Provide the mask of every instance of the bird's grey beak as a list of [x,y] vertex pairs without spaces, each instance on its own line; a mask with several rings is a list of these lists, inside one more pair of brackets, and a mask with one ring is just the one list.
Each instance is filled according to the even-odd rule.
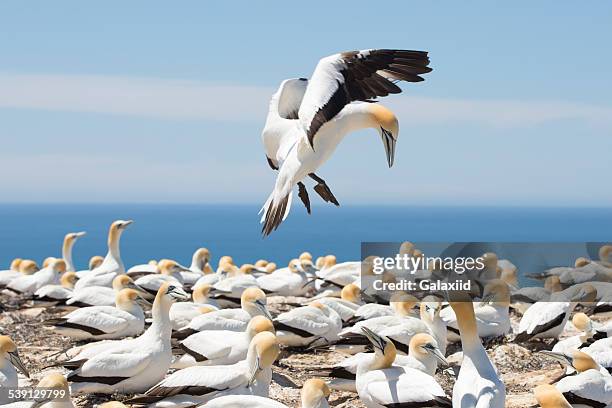
[[182,288],[178,287],[172,287],[172,289],[168,291],[168,294],[174,298],[180,301],[190,300],[190,297]]
[[9,360],[15,368],[28,378],[30,378],[30,375],[27,369],[21,360],[17,351],[13,351],[15,352],[9,352],[8,355]]
[[135,290],[140,293],[143,294],[148,293],[145,289],[133,282],[129,282],[126,286],[127,288]]
[[264,304],[261,300],[257,300],[254,302],[256,306],[261,312],[265,317],[271,321],[273,320],[273,318],[267,309],[266,304]]
[[180,265],[178,265],[178,270],[184,272],[191,272],[191,269],[188,268],[184,266]]
[[426,349],[431,353],[432,353],[434,357],[444,365],[448,365],[448,362],[445,357],[437,347],[427,347]]
[[392,134],[392,133],[381,127],[381,136],[385,149],[389,168],[391,168],[394,162],[395,148],[396,141]]
[[142,294],[138,293],[136,302],[142,307],[144,308],[147,307],[147,308],[152,306],[152,303],[145,299]]
[[366,327],[362,327],[362,331],[364,334],[373,345],[374,347],[380,349],[378,350],[384,351],[384,341],[381,336],[375,333],[371,330]]
[[121,228],[124,229],[126,228],[133,223],[133,220],[128,220],[126,221],[125,221],[121,224]]
[[80,231],[82,232],[78,232],[74,234],[75,238],[79,238],[86,235],[86,232],[84,231]]

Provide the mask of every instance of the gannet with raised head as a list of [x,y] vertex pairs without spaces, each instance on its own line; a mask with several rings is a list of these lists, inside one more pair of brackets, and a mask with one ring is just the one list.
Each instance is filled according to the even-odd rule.
[[179,272],[185,285],[191,286],[195,284],[203,275],[208,274],[213,272],[209,264],[211,257],[210,251],[206,248],[199,248],[193,253],[191,265],[189,266],[188,271],[181,271]]
[[75,285],[75,291],[89,286],[102,286],[111,287],[114,277],[125,273],[125,268],[120,256],[120,239],[123,232],[133,221],[117,220],[110,225],[108,236],[108,252],[101,265],[83,276]]
[[72,254],[72,250],[74,245],[78,239],[87,233],[83,231],[84,232],[69,233],[65,235],[62,248],[62,257],[66,263],[66,271],[71,272],[75,272],[76,270],[73,261]]
[[145,318],[142,308],[139,304],[140,294],[132,289],[122,289],[116,296],[116,306],[92,306],[77,309],[60,318],[52,319],[45,321],[46,325],[52,326],[52,330],[56,333],[79,340],[88,339],[102,340],[107,339],[119,339],[139,335],[144,329]]
[[185,327],[176,332],[174,337],[182,339],[197,332],[208,330],[221,330],[244,331],[252,317],[257,316],[263,316],[271,320],[273,319],[267,309],[267,301],[265,293],[258,288],[254,287],[244,290],[241,296],[241,309],[224,309],[204,314],[196,317]]
[[180,343],[179,347],[185,354],[176,359],[171,366],[174,368],[183,368],[195,365],[224,365],[233,364],[246,358],[246,354],[250,343],[254,336],[263,331],[275,332],[272,322],[264,316],[254,316],[248,324],[245,332],[240,332],[225,330],[209,330],[192,334]]
[[568,320],[571,313],[578,302],[593,302],[597,293],[594,287],[590,285],[583,285],[572,297],[571,301],[553,301],[539,302],[532,305],[525,313],[521,319],[519,326],[518,333],[515,339],[516,342],[522,342],[527,341],[533,338],[557,338],[562,332]]
[[454,408],[503,408],[505,403],[505,386],[498,376],[496,368],[489,359],[479,337],[474,309],[471,298],[466,293],[455,293],[451,295],[450,303],[456,315],[461,338],[463,357],[459,373],[453,388],[452,400]]
[[78,279],[78,278],[75,272],[66,272],[60,276],[60,285],[46,285],[42,287],[35,292],[36,301],[64,302],[72,296],[75,283]]
[[125,393],[134,393],[143,392],[164,378],[171,363],[172,356],[171,349],[171,324],[169,318],[169,311],[172,304],[177,300],[181,301],[189,299],[188,294],[180,287],[166,282],[160,288],[155,298],[152,309],[153,323],[140,337],[107,343],[108,347],[105,351],[102,345],[97,348],[95,356],[85,359],[64,363],[65,367],[73,370],[68,375],[67,379],[72,383],[71,388],[73,393],[98,393],[111,394],[116,392]]
[[[424,80],[420,75],[430,72],[427,52],[417,51],[380,49],[376,50],[348,51],[321,59],[314,71],[310,80],[287,80],[272,99],[269,119],[262,135],[267,158],[271,167],[279,169],[274,189],[262,209],[263,235],[269,235],[286,218],[289,212],[293,187],[307,176],[319,183],[315,189],[325,201],[338,203],[323,179],[315,174],[316,170],[328,160],[337,146],[347,134],[360,129],[373,128],[377,130],[384,144],[389,168],[393,165],[396,141],[398,136],[398,120],[390,110],[378,104],[370,103],[350,103],[356,101],[366,101],[402,91],[393,81],[398,80],[417,82]],[[311,208],[304,184],[298,185],[300,196],[306,207]]]
[[143,396],[130,399],[128,403],[153,407],[189,407],[209,401],[220,396],[242,394],[267,397],[272,377],[272,366],[281,351],[276,337],[272,332],[265,331],[256,335],[252,340],[248,349],[246,359],[232,365],[212,366],[197,366],[185,368],[170,375],[147,391]]
[[143,289],[137,286],[130,277],[124,274],[121,274],[116,276],[113,280],[111,288],[98,286],[89,286],[77,290],[73,290],[71,297],[66,302],[67,305],[80,307],[97,306],[115,306],[116,294],[123,289],[133,289],[143,294],[147,293]]
[[307,306],[299,307],[280,314],[273,321],[280,343],[289,346],[298,347],[315,344],[315,342],[322,344],[327,344],[338,339],[338,334],[342,328],[342,320],[337,312],[317,301],[316,301]]
[[[10,281],[7,288],[17,293],[32,295],[43,286],[51,284],[58,284],[61,274],[66,271],[66,262],[62,259],[54,259],[50,265],[30,275],[22,275]],[[20,268],[26,268],[25,262],[22,262]]]
[[362,361],[357,368],[356,379],[356,386],[359,397],[367,408],[380,408],[393,406],[438,407],[451,407],[451,401],[446,395],[444,391],[432,376],[410,367],[392,367],[396,354],[396,348],[391,340],[364,327],[363,331],[372,344],[375,351]]
[[[0,387],[9,387],[14,388],[18,386],[18,377],[17,370],[27,377],[29,377],[29,374],[19,355],[17,346],[9,336],[0,335]],[[6,401],[0,401],[0,403],[5,403]],[[0,392],[0,397],[4,396]]]

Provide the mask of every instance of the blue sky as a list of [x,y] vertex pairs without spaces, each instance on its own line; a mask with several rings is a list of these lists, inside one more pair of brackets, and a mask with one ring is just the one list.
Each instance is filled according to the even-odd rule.
[[0,3],[0,202],[263,202],[272,188],[275,175],[266,165],[260,139],[269,97],[284,77],[309,76],[319,58],[339,51],[366,48],[400,48],[429,50],[434,71],[420,84],[405,84],[403,94],[382,101],[396,112],[401,123],[395,166],[388,170],[383,149],[375,131],[364,131],[347,138],[321,172],[342,204],[489,205],[559,205],[612,206],[612,140],[612,57],[610,52],[612,4],[601,2],[584,7],[568,2],[454,2],[302,2],[290,7],[287,2],[180,2],[108,2],[93,4],[66,1],[29,3],[13,1]]

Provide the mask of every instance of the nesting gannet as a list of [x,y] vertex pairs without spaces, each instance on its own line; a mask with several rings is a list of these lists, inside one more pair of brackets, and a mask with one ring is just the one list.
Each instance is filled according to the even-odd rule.
[[211,255],[210,256],[210,251],[206,248],[198,248],[194,253],[192,257],[192,262],[188,269],[179,272],[184,284],[188,286],[192,286],[204,275],[212,272],[209,264]]
[[600,263],[594,262],[582,257],[576,259],[573,267],[557,267],[546,270],[541,274],[529,275],[529,277],[540,279],[552,276],[558,276],[562,285],[569,286],[576,284],[598,281],[608,282],[612,280],[612,267],[608,267]]
[[258,288],[253,287],[244,290],[241,296],[241,309],[224,309],[212,312],[196,317],[185,327],[174,333],[175,338],[183,339],[190,335],[200,331],[211,330],[221,330],[244,331],[251,318],[255,316],[263,316],[271,320],[273,319],[267,309],[267,301],[265,293]]
[[[498,279],[494,279],[485,285],[483,293],[483,300],[475,306],[475,313],[478,335],[482,338],[502,336],[509,333],[511,329],[509,314],[510,294],[508,286],[504,281]],[[460,340],[458,325],[457,320],[452,308],[447,308],[441,311],[441,318],[447,323],[448,335],[448,340],[454,342]]]
[[[428,334],[421,333],[414,336],[410,342],[409,351],[409,355],[397,355],[393,363],[394,367],[407,367],[415,369],[432,376],[434,375],[439,361],[447,365],[446,360],[435,339]],[[329,382],[330,387],[333,389],[357,392],[355,386],[355,374],[360,363],[371,358],[371,353],[358,353],[341,361],[330,369],[316,372],[316,374],[331,378]]]
[[572,323],[575,328],[582,332],[581,334],[577,335],[561,340],[554,345],[552,349],[553,352],[568,352],[574,349],[578,349],[592,337],[595,333],[592,322],[586,314],[582,313],[576,313],[572,318]]
[[363,333],[362,328],[366,328],[390,339],[394,342],[395,347],[404,354],[408,353],[410,340],[416,333],[427,333],[432,334],[432,332],[427,324],[419,319],[411,316],[413,307],[416,303],[416,298],[409,295],[393,296],[391,306],[395,313],[394,315],[377,317],[357,322],[355,325],[346,328],[339,333],[341,339],[335,342],[334,349],[345,352],[354,353],[364,350],[364,346],[369,345],[369,340]]
[[322,297],[316,300],[336,311],[341,317],[343,322],[346,323],[355,317],[355,313],[363,303],[361,300],[361,290],[356,284],[348,284],[341,291],[340,298],[330,297]]
[[170,337],[172,331],[169,316],[169,310],[173,302],[177,300],[185,300],[189,298],[188,294],[178,286],[166,282],[158,291],[152,309],[153,323],[141,336],[136,338],[107,343],[107,350],[101,344],[93,357],[65,363],[65,367],[73,369],[68,375],[68,380],[72,383],[71,388],[73,393],[100,393],[111,394],[115,392],[126,393],[132,393],[143,392],[161,380],[165,375],[170,365],[172,359]]
[[[398,80],[417,82],[424,80],[420,75],[431,71],[427,52],[400,50],[363,50],[339,53],[320,60],[309,81],[295,80],[286,83],[272,99],[271,110],[277,110],[279,117],[267,124],[263,134],[264,145],[270,166],[279,170],[274,190],[262,208],[263,234],[267,235],[277,228],[289,212],[293,186],[308,176],[318,183],[315,189],[325,201],[337,202],[324,180],[316,175],[315,171],[329,159],[336,147],[348,133],[365,128],[376,128],[384,144],[389,167],[393,165],[396,141],[398,136],[398,120],[392,112],[379,104],[367,103],[352,104],[353,101],[364,101],[402,91],[391,81]],[[309,208],[306,189],[300,186],[300,195],[305,205]]]
[[88,264],[88,267],[90,271],[96,268],[102,264],[105,258],[99,255],[95,255],[91,257]]
[[442,303],[438,299],[433,296],[427,296],[420,302],[420,319],[427,325],[439,348],[442,354],[445,355],[447,346],[447,336],[448,332],[446,324],[440,316]]
[[22,264],[23,259],[19,258],[14,258],[10,265],[9,269],[0,271],[0,287],[4,287],[12,280],[20,276],[21,276],[20,268],[21,262]]
[[[66,262],[62,259],[55,259],[50,265],[31,275],[23,275],[16,278],[9,282],[7,288],[15,292],[23,294],[33,295],[37,290],[46,285],[59,283],[60,275],[66,271]],[[24,261],[20,267],[24,267]]]
[[299,307],[278,315],[273,321],[280,343],[286,345],[296,347],[318,344],[329,344],[330,342],[338,339],[338,334],[342,328],[342,319],[336,311],[316,301],[307,306]]
[[316,274],[318,278],[322,281],[320,288],[325,288],[331,285],[341,289],[343,287],[352,283],[358,283],[360,277],[362,264],[361,262],[350,261],[337,264],[335,262],[335,257],[333,258],[326,258],[326,264],[334,264],[320,270]]
[[573,408],[561,393],[555,386],[548,384],[543,384],[535,387],[534,390],[534,395],[537,401],[541,408]]
[[73,290],[71,297],[66,302],[67,305],[82,307],[95,306],[111,306],[115,305],[116,294],[121,290],[126,288],[133,289],[141,293],[146,293],[143,289],[137,286],[130,277],[124,274],[116,276],[113,280],[112,287],[89,286],[77,290]]
[[[257,280],[251,273],[255,268],[253,264],[242,264],[239,269],[234,265],[227,263],[222,267],[222,279],[213,284],[214,297],[221,307],[235,307],[240,304],[241,295],[244,290],[251,287],[259,287]],[[196,282],[196,286],[205,280],[202,279]]]
[[463,358],[458,376],[454,385],[452,399],[454,408],[503,408],[505,401],[505,386],[498,376],[496,369],[488,357],[478,335],[476,319],[472,301],[467,294],[463,293],[453,294],[450,303],[456,315],[462,342]]
[[153,407],[190,407],[224,395],[234,395],[239,394],[268,396],[272,373],[271,367],[281,351],[276,337],[273,333],[265,331],[256,335],[251,342],[248,349],[246,359],[232,365],[214,366],[201,366],[189,367],[175,372],[151,388],[143,396],[130,399],[128,403]]
[[120,239],[123,232],[133,221],[118,220],[112,223],[109,229],[108,238],[108,252],[101,265],[84,275],[75,285],[75,291],[88,286],[104,286],[111,287],[114,277],[125,273],[125,268],[120,256]]
[[[563,378],[556,383],[556,387],[573,407],[608,407],[612,402],[612,376],[595,362],[591,356],[584,352],[575,350],[568,355],[562,355],[560,361],[566,359],[565,363],[570,365],[577,371],[578,375],[568,376]],[[553,357],[555,353],[546,353]]]
[[77,309],[60,318],[47,320],[45,324],[50,325],[55,333],[81,340],[86,339],[117,339],[139,335],[144,330],[144,313],[138,301],[140,297],[138,292],[132,289],[122,289],[116,296],[116,306],[92,306]]
[[[13,341],[9,336],[0,335],[0,388],[5,387],[10,387],[14,388],[18,386],[18,379],[17,370],[29,378],[29,374],[19,356],[17,347]],[[0,400],[0,403],[7,402]],[[0,393],[0,397],[2,397],[2,393]]]
[[250,343],[254,336],[261,332],[266,331],[275,332],[272,322],[264,316],[254,316],[248,324],[244,332],[240,332],[225,330],[209,330],[202,332],[195,333],[179,343],[179,347],[185,354],[176,359],[171,366],[174,368],[183,368],[195,365],[224,365],[233,364],[246,358],[246,354]]
[[173,326],[173,330],[179,330],[187,325],[197,316],[201,315],[203,311],[209,312],[212,311],[219,310],[219,306],[214,299],[209,299],[208,297],[211,287],[210,285],[203,284],[195,287],[192,293],[193,302],[180,302],[173,304],[170,310],[170,318]]
[[60,302],[64,302],[72,296],[75,283],[78,279],[78,278],[75,272],[66,272],[60,276],[60,285],[46,285],[37,290],[35,293],[36,300],[41,301]]
[[184,271],[190,271],[173,260],[165,260],[165,262],[159,262],[158,267],[159,273],[142,276],[135,280],[135,284],[152,294],[156,293],[163,282],[171,282],[176,285],[183,286],[183,279],[179,272]]
[[371,408],[410,406],[421,407],[451,407],[451,401],[433,377],[418,370],[408,367],[392,367],[393,362],[396,356],[396,350],[392,341],[385,337],[377,334],[367,328],[363,328],[364,333],[372,343],[375,352],[359,363],[356,375],[356,386],[359,397],[366,407]]
[[290,261],[287,268],[279,269],[271,273],[260,276],[256,279],[259,286],[265,293],[281,296],[302,296],[308,292],[310,288],[306,285],[308,282],[308,275],[302,270],[298,269],[299,260],[295,259]]
[[533,338],[558,338],[565,326],[571,313],[578,302],[591,302],[595,299],[596,291],[591,285],[584,285],[580,289],[572,298],[570,303],[566,301],[542,302],[535,303],[527,310],[521,319],[517,335],[514,341],[521,342],[527,341]]

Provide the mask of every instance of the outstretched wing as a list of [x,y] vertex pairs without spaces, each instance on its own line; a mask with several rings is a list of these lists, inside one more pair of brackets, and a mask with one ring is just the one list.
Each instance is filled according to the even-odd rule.
[[419,82],[424,80],[420,75],[430,72],[428,53],[423,51],[379,49],[375,50],[349,51],[330,56],[320,60],[309,82],[298,113],[299,119],[306,132],[311,147],[314,136],[320,127],[341,111],[344,106],[354,101],[366,101],[372,99],[402,92],[393,81],[400,80],[411,82]]
[[280,117],[287,119],[298,119],[298,112],[308,85],[308,80],[305,78],[299,78],[297,79],[289,79],[284,81],[281,86],[278,103],[278,112]]

